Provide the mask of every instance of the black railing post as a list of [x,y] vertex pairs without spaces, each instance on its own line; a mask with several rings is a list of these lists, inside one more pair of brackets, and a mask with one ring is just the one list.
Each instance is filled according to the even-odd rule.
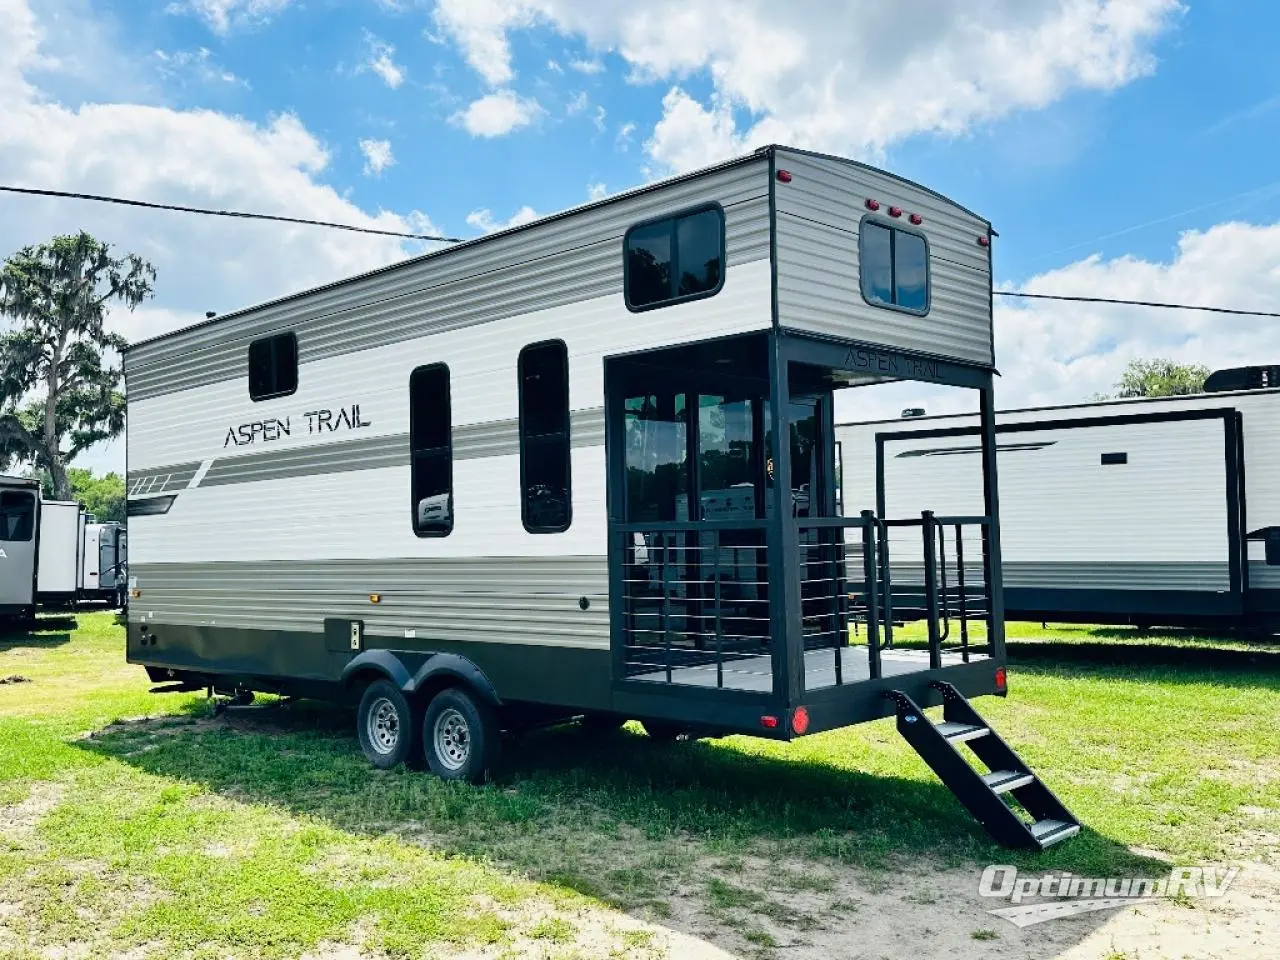
[[831,564],[825,568],[830,572],[831,582],[832,616],[832,631],[833,637],[835,682],[837,686],[843,684],[842,669],[843,651],[848,644],[847,628],[841,615],[842,597],[844,590],[843,579],[840,575],[839,545],[843,545],[845,533],[843,528],[836,527],[826,531],[818,531],[819,537],[828,532],[831,537]]
[[956,523],[955,529],[958,601],[959,607],[962,658],[963,662],[969,662],[966,584],[964,562],[963,531],[962,524]]
[[876,543],[878,531],[875,515],[871,510],[861,511],[862,522],[864,581],[864,588],[867,611],[867,635],[869,679],[877,679],[881,677],[880,637],[879,624],[878,567],[876,555]]
[[893,628],[894,624],[892,584],[891,580],[889,540],[888,528],[882,519],[876,521],[877,531],[880,535],[878,555],[883,595],[883,620],[884,638],[883,649],[893,649]]
[[929,661],[931,669],[939,669],[941,665],[941,654],[938,621],[937,574],[936,565],[936,533],[934,512],[925,510],[922,514],[925,608],[929,642]]
[[716,561],[716,572],[714,576],[714,604],[713,611],[715,630],[716,667],[717,673],[717,688],[723,688],[723,661],[722,650],[723,632],[721,594],[722,589],[720,571],[720,540],[719,531],[711,531]]
[[980,391],[980,409],[984,487],[984,502],[987,521],[983,528],[983,563],[988,605],[988,632],[989,656],[1001,663],[1005,660],[1005,632],[997,466],[997,452],[994,393],[990,380]]
[[661,613],[661,623],[663,638],[666,682],[672,682],[671,642],[670,621],[670,591],[668,581],[668,569],[671,546],[668,538],[662,537],[663,544],[661,553],[662,561],[659,570],[660,581],[662,594]]

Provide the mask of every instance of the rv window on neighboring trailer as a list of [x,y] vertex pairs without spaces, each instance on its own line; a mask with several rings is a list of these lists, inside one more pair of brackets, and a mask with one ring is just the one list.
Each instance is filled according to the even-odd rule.
[[929,311],[929,268],[927,243],[921,234],[865,218],[860,227],[859,254],[862,294],[869,303],[923,315]]
[[567,530],[572,519],[568,367],[567,348],[562,341],[525,346],[519,355],[518,370],[520,433],[521,505],[523,526],[529,533],[555,533]]
[[298,388],[298,364],[297,339],[295,333],[289,332],[253,341],[249,346],[249,390],[251,398],[255,402],[293,394]]
[[35,499],[32,493],[14,491],[4,491],[0,496],[0,542],[31,541],[34,533]]
[[450,380],[448,367],[442,363],[416,368],[410,378],[411,509],[413,526],[416,534],[423,537],[447,536],[453,527],[451,420]]
[[634,311],[650,309],[672,303],[714,295],[723,285],[725,256],[723,211],[716,206],[630,228],[625,238],[624,293],[627,306]]

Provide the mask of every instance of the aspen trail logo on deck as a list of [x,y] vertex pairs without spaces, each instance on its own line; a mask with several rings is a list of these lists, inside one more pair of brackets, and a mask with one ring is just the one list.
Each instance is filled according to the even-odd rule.
[[[989,865],[983,872],[979,886],[980,897],[1006,900],[1015,905],[987,911],[1020,927],[1025,927],[1055,919],[1164,899],[1215,898],[1223,896],[1240,871],[1240,867],[1173,867],[1166,878],[1085,878],[1066,873],[1050,873],[1034,876],[1020,876],[1017,867],[1010,865]],[[1043,898],[1031,903],[1023,903],[1027,898]]]

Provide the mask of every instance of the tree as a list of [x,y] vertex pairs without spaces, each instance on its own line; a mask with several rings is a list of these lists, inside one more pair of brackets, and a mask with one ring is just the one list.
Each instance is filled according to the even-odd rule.
[[1118,398],[1155,397],[1178,396],[1201,393],[1210,371],[1206,366],[1195,364],[1180,364],[1168,359],[1158,358],[1150,360],[1131,360],[1115,386]]
[[[72,495],[67,499],[79,501],[89,513],[93,514],[98,522],[124,521],[126,513],[126,488],[124,478],[115,472],[110,472],[102,476],[97,476],[89,469],[69,468],[67,472]],[[54,489],[50,475],[47,471],[41,471],[34,476],[40,480],[44,495],[51,499],[59,499]]]
[[16,320],[16,329],[0,338],[0,457],[28,459],[49,473],[55,498],[71,500],[73,493],[67,472],[70,461],[97,441],[117,437],[123,428],[125,411],[119,353],[126,345],[122,337],[103,329],[108,307],[117,302],[131,311],[153,294],[155,268],[135,254],[113,257],[110,246],[82,231],[78,235],[58,236],[47,243],[19,250],[0,267],[0,312]]

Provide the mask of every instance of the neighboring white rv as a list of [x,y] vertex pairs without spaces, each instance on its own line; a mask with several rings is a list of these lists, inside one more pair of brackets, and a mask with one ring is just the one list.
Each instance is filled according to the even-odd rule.
[[34,618],[36,585],[37,543],[40,530],[39,490],[36,480],[0,475],[0,619],[8,623],[28,623]]
[[[1280,488],[1274,481],[1280,462],[1280,368],[1257,367],[1215,372],[1202,395],[1137,399],[1004,411],[997,415],[1000,508],[1006,613],[1014,619],[1255,628],[1271,632],[1280,627]],[[970,416],[935,416],[837,426],[843,448],[845,498],[875,500],[879,511],[901,516],[929,509],[962,513],[980,506],[965,486],[979,468],[977,418]],[[903,575],[920,568],[918,554],[902,552],[892,561]]]
[[[871,549],[879,527],[836,512],[833,390],[889,380],[920,380],[975,390],[992,428],[991,224],[934,191],[859,163],[775,146],[738,159],[150,340],[127,349],[130,570],[127,658],[175,689],[262,690],[353,701],[364,754],[382,768],[423,753],[437,775],[479,781],[495,763],[499,729],[586,715],[605,725],[639,718],[654,737],[731,731],[785,739],[898,713],[907,736],[937,763],[965,696],[1005,692],[998,555],[977,553],[989,593],[987,646],[906,651],[849,645],[845,541]],[[984,781],[970,766],[941,773],[991,832],[1007,842],[1043,846],[1079,829],[1040,783],[1024,773]],[[949,727],[921,722],[918,704],[938,705],[947,690]],[[997,792],[1008,787],[1035,823],[1017,819]],[[999,525],[992,509],[964,519],[973,531]],[[916,518],[902,521],[925,543],[933,535]],[[977,485],[994,506],[994,489],[984,473]],[[874,610],[861,637],[878,636]]]
[[124,526],[118,522],[90,523],[85,526],[82,564],[83,570],[80,598],[92,602],[107,602],[118,605],[122,600],[126,562],[126,536]]
[[43,500],[41,504],[41,524],[39,541],[37,577],[37,602],[44,606],[74,606],[79,597],[82,585],[85,517],[84,509],[79,502]]

